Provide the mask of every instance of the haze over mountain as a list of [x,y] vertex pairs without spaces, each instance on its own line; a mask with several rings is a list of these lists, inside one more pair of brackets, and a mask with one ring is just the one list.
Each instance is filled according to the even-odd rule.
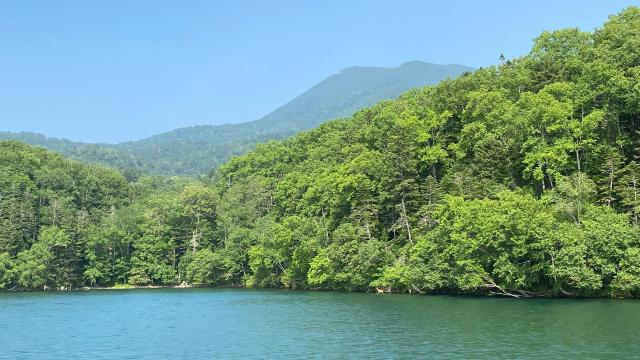
[[289,102],[258,120],[237,124],[196,126],[178,129],[140,140],[114,144],[91,144],[56,138],[49,138],[40,134],[25,132],[18,133],[0,132],[0,140],[13,139],[44,147],[78,160],[105,165],[125,170],[135,170],[147,173],[167,175],[202,175],[216,168],[230,158],[254,148],[258,143],[284,138],[303,130],[313,128],[328,120],[348,116],[354,112],[384,99],[392,99],[409,89],[434,84],[446,78],[452,78],[474,69],[463,65],[442,65],[416,61],[412,61],[395,68],[373,67],[350,67],[324,80]]

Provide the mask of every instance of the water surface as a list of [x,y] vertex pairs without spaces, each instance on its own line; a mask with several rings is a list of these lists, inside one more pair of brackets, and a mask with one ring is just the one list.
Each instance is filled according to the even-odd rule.
[[440,296],[380,295],[375,294],[231,289],[155,289],[151,290],[123,290],[68,293],[0,293],[0,359],[155,359],[316,358],[570,358],[640,358],[640,300],[525,300]]

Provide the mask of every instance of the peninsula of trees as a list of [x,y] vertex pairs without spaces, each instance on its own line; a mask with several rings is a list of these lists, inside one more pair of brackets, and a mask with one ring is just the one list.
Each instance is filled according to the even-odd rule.
[[346,119],[333,121],[284,141],[259,145],[255,151],[228,161],[210,177],[196,182],[178,178],[124,176],[116,171],[81,164],[52,153],[16,142],[0,143],[0,288],[13,289],[71,288],[123,284],[189,284],[207,286],[243,286],[366,291],[377,288],[398,292],[490,294],[517,296],[640,296],[640,27],[640,9],[633,6],[616,15],[594,32],[566,29],[540,34],[528,55],[427,87],[412,90],[392,101],[383,101]]

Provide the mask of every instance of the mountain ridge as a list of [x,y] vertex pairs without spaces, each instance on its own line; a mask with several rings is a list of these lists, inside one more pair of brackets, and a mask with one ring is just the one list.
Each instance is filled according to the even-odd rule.
[[42,146],[76,160],[105,165],[122,170],[134,170],[150,174],[199,176],[208,173],[230,158],[252,149],[259,143],[286,138],[298,132],[316,127],[326,121],[348,116],[381,100],[395,98],[411,88],[433,85],[442,80],[455,77],[463,73],[473,71],[471,67],[454,64],[441,65],[415,60],[391,68],[367,66],[354,66],[345,68],[325,79],[263,117],[249,122],[214,125],[197,125],[179,128],[141,139],[113,144],[105,143],[88,143],[61,138],[55,138],[32,132],[0,132],[0,140],[19,140],[33,145]]

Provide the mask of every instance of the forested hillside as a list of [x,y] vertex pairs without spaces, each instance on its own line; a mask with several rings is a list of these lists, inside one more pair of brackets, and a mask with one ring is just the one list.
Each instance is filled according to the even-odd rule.
[[[169,249],[154,231],[163,224],[145,222],[152,214],[152,205],[164,196],[184,189],[189,180],[156,178],[144,176],[130,182],[118,171],[82,164],[45,150],[17,142],[0,142],[0,288],[15,289],[71,289],[84,285],[144,282],[135,276],[144,272],[140,268],[153,267],[158,274],[168,267],[167,273],[172,274],[171,266],[165,265],[164,258],[152,257]],[[171,242],[179,235],[176,229],[171,229]],[[175,280],[168,276],[163,281],[170,283]],[[201,196],[196,202],[209,200]],[[155,210],[169,217],[159,208]]]
[[640,10],[633,7],[610,19],[602,28],[590,34],[573,28],[544,33],[536,39],[530,54],[432,87],[411,91],[394,101],[381,102],[347,120],[332,122],[282,143],[270,143],[221,167],[217,184],[224,197],[242,193],[243,212],[223,232],[224,250],[232,246],[247,249],[249,274],[242,279],[250,285],[357,290],[366,290],[376,286],[395,291],[432,292],[493,293],[517,296],[552,295],[588,296],[640,294],[640,241],[638,231],[640,156]]
[[[225,164],[205,183],[173,184],[155,190],[147,177],[128,184],[115,173],[102,170],[112,187],[80,183],[86,176],[70,161],[62,170],[32,171],[36,163],[39,169],[55,169],[61,166],[41,160],[59,157],[10,142],[2,148],[19,148],[18,155],[3,149],[0,167],[15,180],[0,183],[3,235],[17,224],[7,216],[22,218],[22,208],[12,199],[25,197],[38,218],[37,225],[20,227],[1,239],[13,245],[0,249],[0,277],[5,287],[38,288],[45,286],[186,283],[213,286],[232,285],[366,291],[376,288],[389,292],[492,294],[515,296],[640,296],[640,163],[640,9],[632,7],[609,19],[604,26],[591,33],[570,29],[542,33],[535,41],[529,55],[428,87],[409,91],[396,100],[383,101],[344,120],[336,120],[282,142],[270,142]],[[76,219],[85,210],[92,226],[61,225],[49,199],[65,194]],[[37,281],[23,274],[31,263],[39,264]],[[73,276],[58,276],[56,262],[67,263]],[[68,181],[41,180],[61,172]],[[88,229],[85,238],[76,235],[81,230]]]
[[392,99],[411,88],[434,84],[443,79],[455,77],[473,68],[460,65],[442,65],[413,61],[394,68],[370,67],[350,67],[326,79],[286,104],[261,119],[247,123],[212,126],[198,126],[179,129],[140,140],[116,144],[90,144],[70,141],[65,139],[48,138],[38,134],[0,132],[0,140],[18,140],[34,145],[42,146],[77,160],[104,165],[134,173],[199,176],[206,175],[233,156],[242,154],[254,148],[256,144],[270,140],[283,139],[300,131],[310,129],[328,120],[351,115],[355,111],[384,99]]
[[97,167],[91,167],[67,160],[56,154],[15,142],[0,143],[0,287],[41,288],[48,284],[63,287],[77,284],[76,279],[81,278],[85,263],[85,252],[91,226],[99,223],[106,215],[127,204],[130,190],[126,181],[120,173]]

